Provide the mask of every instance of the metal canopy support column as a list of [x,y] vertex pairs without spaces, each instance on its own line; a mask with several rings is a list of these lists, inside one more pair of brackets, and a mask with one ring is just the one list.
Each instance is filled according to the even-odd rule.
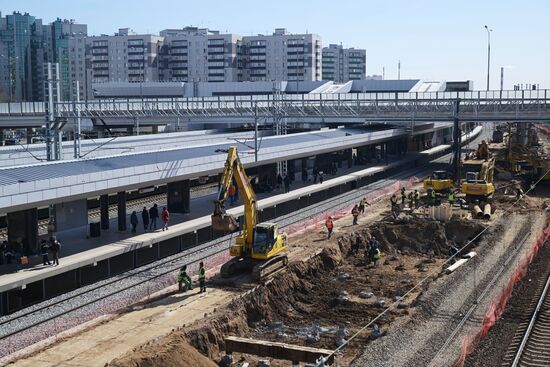
[[461,137],[461,133],[459,115],[459,109],[460,101],[458,98],[455,102],[454,114],[453,119],[454,119],[453,134],[453,173],[455,182],[459,188],[461,175],[460,169],[461,149],[461,143],[460,141]]
[[100,196],[100,216],[101,230],[105,230],[109,229],[109,198],[108,194],[105,194]]
[[117,198],[118,220],[118,230],[121,231],[126,231],[127,227],[126,208],[126,191],[122,191],[117,193]]

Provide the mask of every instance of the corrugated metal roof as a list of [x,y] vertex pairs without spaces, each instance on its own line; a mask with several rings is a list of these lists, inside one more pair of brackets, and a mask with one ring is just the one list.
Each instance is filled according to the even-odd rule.
[[[225,153],[217,153],[216,149],[225,149],[231,145],[237,145],[241,151],[246,151],[251,149],[242,143],[233,142],[227,143],[177,149],[161,150],[150,152],[127,154],[118,156],[66,161],[49,162],[20,167],[9,167],[0,169],[0,182],[1,186],[33,181],[60,178],[82,174],[98,173],[104,171],[128,168],[159,163],[164,163],[196,158]],[[312,146],[322,144],[321,140],[360,133],[358,130],[334,129],[260,139],[260,149],[299,143],[311,142]],[[254,145],[253,141],[248,141],[247,144]]]

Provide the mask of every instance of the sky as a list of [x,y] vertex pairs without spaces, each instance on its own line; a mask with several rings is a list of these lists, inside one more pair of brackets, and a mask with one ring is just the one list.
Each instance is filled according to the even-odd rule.
[[550,0],[460,0],[456,1],[436,0],[227,0],[207,0],[199,1],[177,0],[147,1],[139,0],[0,0],[0,12],[4,15],[14,11],[27,12],[48,23],[59,17],[87,24],[89,35],[112,34],[120,28],[128,27],[139,33],[157,34],[162,29],[193,25],[241,35],[271,34],[275,28],[285,28],[292,33],[313,33],[321,35],[323,44],[340,43],[346,47],[365,48],[367,53],[367,74],[381,74],[384,67],[386,79],[397,79],[397,61],[401,60],[401,78],[432,80],[473,80],[475,89],[486,89],[487,65],[487,33],[485,25],[492,29],[491,40],[490,89],[500,89],[500,67],[504,67],[504,89],[513,89],[514,84],[539,84],[541,88],[550,88]]

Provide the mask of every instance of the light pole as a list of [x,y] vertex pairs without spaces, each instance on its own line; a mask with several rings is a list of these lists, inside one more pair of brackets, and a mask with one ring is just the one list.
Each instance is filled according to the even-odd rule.
[[487,69],[487,91],[489,91],[490,73],[490,35],[492,31],[486,24],[484,27],[487,31],[488,39],[488,50]]

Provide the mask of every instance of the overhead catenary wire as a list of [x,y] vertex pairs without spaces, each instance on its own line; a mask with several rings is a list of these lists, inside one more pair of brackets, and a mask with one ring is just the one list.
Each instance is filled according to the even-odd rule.
[[[435,270],[431,272],[417,283],[402,296],[397,300],[389,305],[389,306],[356,332],[348,339],[335,349],[326,357],[329,358],[336,355],[340,351],[346,347],[349,343],[361,334],[378,320],[390,311],[397,307],[402,300],[425,283],[440,271]],[[447,259],[442,265],[448,264],[452,260],[466,248],[475,241],[491,227],[492,223],[483,229],[473,238],[463,246],[454,254]],[[536,183],[531,185],[525,193],[525,195],[532,191],[542,180],[547,174],[550,174],[550,168],[538,179]],[[524,196],[522,196],[512,203],[509,207],[504,210],[504,214],[508,213],[512,208],[522,200]],[[324,362],[316,363],[316,367],[323,367]]]

